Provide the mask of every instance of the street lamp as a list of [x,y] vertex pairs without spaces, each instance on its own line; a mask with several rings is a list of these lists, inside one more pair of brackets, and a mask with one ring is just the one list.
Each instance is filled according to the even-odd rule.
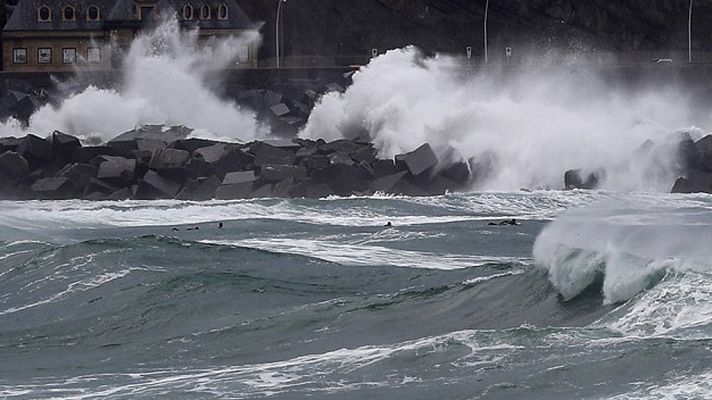
[[278,0],[278,4],[276,16],[275,29],[275,41],[276,63],[276,68],[280,68],[280,27],[282,11],[282,5],[288,0]]
[[691,39],[692,31],[692,23],[693,1],[695,0],[690,0],[689,8],[688,23],[688,63],[692,63],[692,37]]
[[486,65],[488,62],[488,49],[487,30],[488,8],[489,4],[489,0],[486,0],[484,16],[484,61]]

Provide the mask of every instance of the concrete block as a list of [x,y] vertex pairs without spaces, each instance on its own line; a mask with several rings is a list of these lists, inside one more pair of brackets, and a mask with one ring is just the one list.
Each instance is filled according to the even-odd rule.
[[240,184],[238,183],[253,182],[258,179],[253,170],[249,171],[240,171],[227,173],[224,178],[222,182],[223,185]]
[[403,179],[407,175],[407,171],[403,171],[390,175],[385,176],[372,181],[370,185],[371,190],[375,192],[381,192],[388,193],[392,192],[395,185]]
[[13,180],[18,180],[26,177],[29,173],[29,164],[25,158],[18,153],[11,151],[7,151],[0,155],[0,173]]
[[222,185],[218,187],[215,194],[215,198],[225,200],[240,199],[251,198],[253,191],[253,182],[245,182],[241,183],[232,185]]
[[264,165],[260,167],[260,180],[270,182],[282,181],[288,179],[296,181],[305,179],[307,175],[305,168],[301,166],[285,165]]
[[430,145],[426,143],[422,145],[413,151],[405,154],[404,160],[408,168],[412,175],[416,176],[432,168],[437,164],[438,160]]
[[144,176],[140,182],[136,194],[136,199],[149,199],[166,198],[170,199],[175,198],[180,190],[182,185],[167,178],[163,177],[154,171],[150,170]]
[[220,180],[215,176],[214,175],[207,177],[201,177],[189,180],[175,198],[182,200],[199,201],[208,200],[214,198],[217,189],[220,185]]
[[190,157],[189,151],[165,148],[154,151],[149,164],[149,169],[157,171],[171,171],[184,168]]
[[262,143],[255,152],[254,166],[259,167],[266,165],[293,165],[296,159],[296,155],[294,152],[275,147],[268,144]]
[[31,190],[37,194],[39,198],[50,199],[67,199],[72,197],[73,193],[73,184],[66,177],[50,177],[48,178],[43,178],[38,180],[31,186]]

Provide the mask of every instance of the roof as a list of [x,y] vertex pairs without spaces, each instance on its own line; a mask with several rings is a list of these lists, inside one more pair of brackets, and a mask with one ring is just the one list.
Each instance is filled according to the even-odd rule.
[[[6,31],[50,31],[101,30],[103,25],[103,20],[110,12],[116,0],[70,0],[66,1],[48,0],[20,0],[14,10],[4,29]],[[38,9],[44,5],[50,8],[52,17],[50,22],[38,22]],[[63,9],[66,5],[70,5],[75,8],[75,21],[63,21],[62,14]],[[87,21],[87,10],[92,6],[98,6],[100,13],[100,17],[99,21],[93,22]]]
[[[3,31],[68,31],[103,30],[105,22],[128,22],[133,21],[134,0],[20,0]],[[252,29],[256,27],[234,0],[156,0],[156,7],[163,12],[168,9],[174,10],[180,18],[183,6],[190,3],[194,8],[194,19],[189,21],[180,21],[186,25],[196,25],[202,29]],[[38,10],[42,5],[50,7],[52,14],[51,22],[38,22]],[[76,15],[75,21],[63,21],[62,12],[66,5],[74,6]],[[100,20],[95,22],[87,21],[87,10],[92,6],[97,6],[100,11]],[[211,7],[211,18],[204,20],[198,18],[201,6],[206,4]],[[220,4],[228,5],[228,17],[225,21],[217,19],[218,8]]]

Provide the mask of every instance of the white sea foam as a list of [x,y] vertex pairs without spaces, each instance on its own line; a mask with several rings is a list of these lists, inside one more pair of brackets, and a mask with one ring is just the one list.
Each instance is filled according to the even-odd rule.
[[360,244],[330,243],[322,238],[316,239],[300,239],[268,238],[225,241],[219,240],[202,240],[203,243],[225,245],[259,249],[273,252],[306,256],[350,266],[379,266],[388,265],[392,266],[447,270],[465,268],[492,263],[503,263],[520,262],[517,258],[450,254],[441,254],[418,251],[401,250],[380,246]]
[[[374,59],[353,76],[353,84],[343,93],[330,93],[321,98],[300,136],[331,139],[369,134],[382,156],[387,157],[414,149],[426,141],[441,151],[448,145],[458,149],[464,157],[494,155],[496,173],[482,187],[491,189],[514,190],[521,188],[563,187],[562,172],[573,167],[590,171],[605,166],[608,174],[603,186],[609,189],[668,191],[673,179],[670,169],[674,156],[668,151],[632,160],[631,153],[647,139],[659,140],[679,129],[687,129],[697,117],[701,123],[708,123],[706,118],[692,115],[693,104],[679,91],[658,89],[633,93],[605,83],[589,69],[573,69],[552,65],[527,65],[508,73],[488,70],[463,77],[457,75],[465,69],[457,59],[442,56],[426,59],[413,46],[390,51]],[[702,131],[691,129],[698,136]]]
[[[238,37],[211,40],[204,44],[199,44],[197,31],[182,31],[176,18],[170,15],[155,29],[141,34],[133,41],[123,63],[121,87],[114,89],[102,89],[91,86],[79,93],[71,94],[57,106],[49,104],[41,108],[31,116],[27,132],[46,135],[56,129],[83,137],[96,136],[106,140],[143,124],[185,125],[199,130],[200,135],[224,138],[237,138],[248,140],[265,136],[266,130],[257,123],[255,113],[241,108],[231,101],[221,99],[208,87],[208,80],[213,79],[217,71],[234,65],[242,46],[257,45],[261,39],[256,31],[249,31]],[[16,121],[11,121],[2,126],[7,131],[19,134]],[[206,55],[203,50],[207,46],[213,49],[213,55]]]
[[640,383],[634,384],[637,388],[628,393],[620,394],[609,398],[609,400],[646,400],[650,399],[663,400],[698,399],[708,399],[712,397],[712,371],[707,370],[698,372],[693,375],[683,374],[681,373],[662,382],[650,383]]

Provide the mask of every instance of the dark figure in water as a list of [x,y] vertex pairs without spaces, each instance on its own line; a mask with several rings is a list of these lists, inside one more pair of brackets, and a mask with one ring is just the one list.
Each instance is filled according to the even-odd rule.
[[218,227],[218,229],[222,229],[223,227],[223,223],[221,222],[219,222]]
[[197,226],[193,228],[189,228],[187,229],[188,231],[199,230],[199,227]]
[[389,220],[385,226],[386,227],[392,227],[392,224]]
[[498,223],[492,222],[491,221],[488,225],[492,226],[496,226],[515,225],[519,225],[519,223],[513,218],[514,219],[504,220]]
[[173,230],[171,231],[175,232],[179,231],[179,229],[175,227],[171,229]]

